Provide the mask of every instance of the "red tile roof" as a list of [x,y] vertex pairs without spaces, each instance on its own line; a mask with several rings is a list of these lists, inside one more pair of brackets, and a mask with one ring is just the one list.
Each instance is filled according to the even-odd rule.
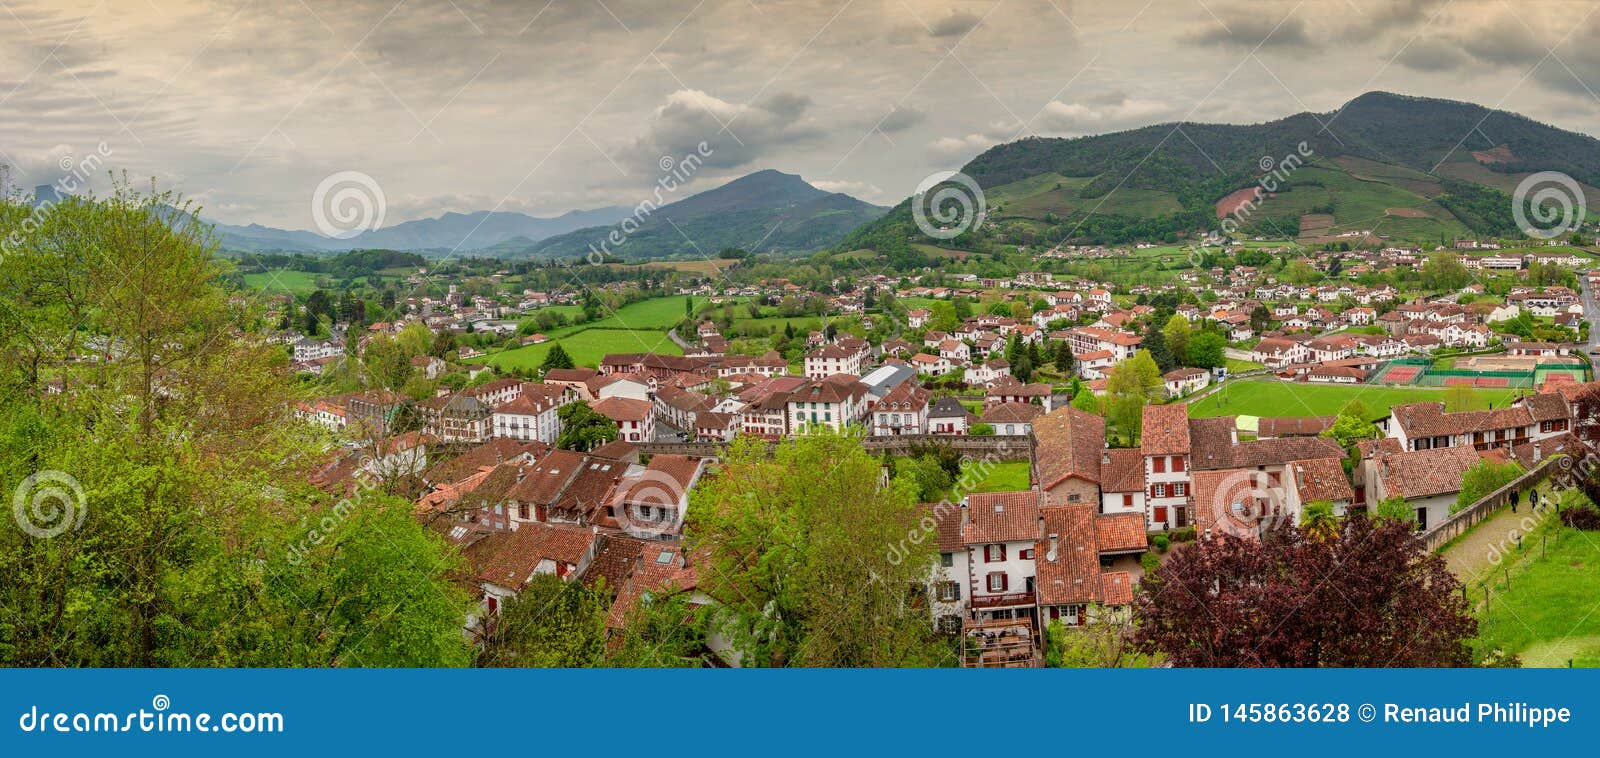
[[1101,482],[1100,462],[1105,443],[1105,421],[1098,416],[1068,406],[1057,409],[1033,420],[1030,430],[1035,441],[1033,461],[1035,479],[1042,490],[1050,490],[1066,479],[1075,477],[1094,483]]
[[1142,492],[1145,488],[1144,467],[1144,455],[1141,449],[1134,448],[1112,449],[1104,451],[1100,470],[1102,491],[1112,493]]
[[968,498],[968,518],[962,530],[962,542],[967,545],[976,545],[1005,542],[1030,541],[1037,539],[1040,502],[1040,494],[1035,491],[972,494]]
[[1142,426],[1142,447],[1145,455],[1188,455],[1191,451],[1187,406],[1184,402],[1164,405],[1146,405],[1143,411]]

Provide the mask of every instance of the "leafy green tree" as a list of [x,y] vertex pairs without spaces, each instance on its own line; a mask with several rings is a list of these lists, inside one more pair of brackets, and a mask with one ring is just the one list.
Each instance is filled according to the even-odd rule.
[[695,668],[714,665],[707,641],[716,608],[698,605],[690,595],[670,585],[641,596],[637,605],[628,610],[622,629],[618,631],[607,651],[605,666],[623,668]]
[[1171,353],[1176,365],[1187,365],[1188,355],[1188,346],[1191,334],[1190,322],[1181,314],[1174,314],[1166,323],[1162,330],[1167,348]]
[[699,568],[699,589],[720,604],[717,631],[733,642],[748,666],[920,666],[941,663],[949,651],[934,635],[924,604],[907,602],[910,593],[921,593],[936,559],[934,540],[912,540],[927,512],[918,503],[914,484],[902,477],[881,485],[879,460],[865,451],[857,438],[822,432],[779,443],[769,454],[766,443],[740,438],[728,450],[719,475],[693,490],[685,541],[705,552]]
[[562,430],[557,440],[557,447],[568,450],[587,451],[616,439],[618,431],[616,423],[609,418],[597,412],[585,403],[580,401],[567,404],[557,410],[557,415],[562,424]]
[[[0,661],[12,666],[459,666],[471,660],[460,629],[469,601],[448,578],[461,567],[450,548],[413,518],[410,503],[364,487],[338,502],[307,483],[314,469],[329,461],[327,435],[285,417],[297,391],[282,375],[287,356],[249,331],[264,310],[224,289],[225,274],[210,227],[194,220],[193,208],[172,193],[141,193],[119,183],[106,198],[74,197],[55,206],[43,226],[19,229],[24,210],[0,201],[0,236],[24,235],[0,262],[0,483],[11,492],[37,471],[60,483],[62,530],[48,540],[22,529],[0,529]],[[68,390],[53,397],[30,386],[41,376],[57,377]],[[87,332],[115,350],[85,346],[60,329]],[[99,357],[91,367],[79,359],[88,351]]]
[[1166,342],[1164,330],[1153,325],[1146,331],[1142,345],[1142,351],[1150,356],[1161,374],[1176,368],[1176,359]]
[[1415,524],[1417,520],[1416,511],[1401,497],[1392,497],[1379,502],[1374,510],[1375,518],[1411,524]]
[[1524,468],[1512,461],[1497,463],[1483,458],[1463,473],[1457,499],[1450,509],[1452,513],[1462,510],[1517,478],[1524,473]]
[[1059,341],[1054,348],[1054,365],[1057,371],[1064,375],[1068,375],[1073,371],[1074,365],[1074,357],[1071,351],[1070,344],[1065,341]]
[[1200,368],[1215,368],[1225,365],[1225,354],[1226,340],[1222,335],[1209,331],[1204,331],[1192,336],[1188,348],[1189,365]]
[[514,597],[507,600],[496,614],[483,620],[485,630],[481,637],[482,646],[475,661],[478,667],[584,668],[601,665],[605,651],[607,604],[598,593],[579,582],[568,581],[553,574],[538,574],[531,578]]
[[1360,417],[1341,413],[1329,429],[1323,432],[1321,436],[1335,440],[1342,447],[1349,451],[1358,441],[1366,439],[1375,439],[1378,435],[1378,430],[1376,426]]
[[574,361],[559,342],[554,342],[540,365],[539,370],[541,375],[552,369],[571,369],[575,367]]

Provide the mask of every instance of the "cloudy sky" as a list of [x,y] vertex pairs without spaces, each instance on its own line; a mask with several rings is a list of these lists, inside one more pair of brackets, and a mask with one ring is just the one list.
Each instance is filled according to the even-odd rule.
[[359,170],[377,180],[388,201],[387,223],[450,212],[501,208],[543,215],[643,200],[661,177],[664,157],[678,160],[704,143],[710,154],[689,189],[702,190],[757,169],[775,168],[872,202],[892,205],[935,170],[954,169],[990,145],[1030,134],[1071,137],[1172,120],[1256,122],[1304,110],[1329,111],[1364,91],[1376,89],[1466,100],[1517,111],[1568,129],[1600,135],[1600,1],[1414,0],[1410,1],[1058,0],[703,0],[0,0],[0,160],[19,187],[56,182],[65,167],[104,147],[104,164],[196,197],[212,220],[311,229],[313,192],[332,173]]

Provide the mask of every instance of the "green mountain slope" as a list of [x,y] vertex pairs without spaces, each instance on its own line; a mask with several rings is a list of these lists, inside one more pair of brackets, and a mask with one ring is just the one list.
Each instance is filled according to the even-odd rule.
[[[987,223],[941,245],[979,251],[1012,245],[1050,245],[1063,241],[1111,243],[1138,240],[1178,240],[1218,228],[1219,201],[1236,191],[1250,188],[1306,145],[1305,166],[1278,173],[1272,192],[1241,223],[1242,232],[1320,242],[1363,231],[1403,241],[1433,242],[1464,234],[1514,234],[1509,193],[1532,171],[1561,170],[1585,184],[1589,207],[1599,210],[1600,140],[1469,103],[1368,92],[1333,113],[1304,113],[1256,125],[1162,124],[1118,133],[1069,139],[1031,138],[992,147],[962,168],[983,187],[989,208]],[[853,232],[834,249],[841,252],[870,248],[893,258],[907,256],[912,244],[930,241],[915,228],[909,203],[904,201],[882,218]]]

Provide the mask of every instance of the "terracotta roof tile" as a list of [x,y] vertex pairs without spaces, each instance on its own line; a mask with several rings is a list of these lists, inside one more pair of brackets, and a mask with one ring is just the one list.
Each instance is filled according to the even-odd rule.
[[1038,537],[1038,522],[1041,497],[1038,491],[1025,491],[972,494],[968,498],[968,519],[962,531],[963,544],[976,545],[1004,542],[1031,541]]
[[1148,405],[1144,407],[1141,430],[1144,455],[1186,455],[1192,452],[1186,404],[1176,403],[1163,405]]
[[1033,420],[1030,430],[1035,442],[1033,460],[1035,479],[1042,489],[1050,489],[1069,477],[1077,477],[1096,484],[1101,481],[1100,461],[1105,444],[1105,422],[1101,417],[1067,406],[1050,412]]

